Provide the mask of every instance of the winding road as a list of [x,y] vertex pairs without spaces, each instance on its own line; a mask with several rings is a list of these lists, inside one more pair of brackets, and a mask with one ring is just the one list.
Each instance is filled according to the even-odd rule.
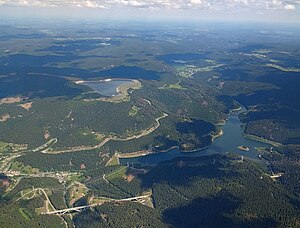
[[75,152],[84,151],[98,149],[100,148],[110,141],[128,141],[134,139],[138,139],[142,137],[146,136],[150,134],[160,127],[160,121],[168,116],[168,114],[164,113],[163,114],[163,115],[155,119],[156,122],[155,126],[152,127],[147,130],[141,132],[140,134],[131,136],[126,138],[119,138],[111,136],[110,136],[106,138],[99,144],[95,146],[85,146],[77,147],[59,151],[53,151],[45,150],[41,151],[42,153],[49,154],[57,154]]

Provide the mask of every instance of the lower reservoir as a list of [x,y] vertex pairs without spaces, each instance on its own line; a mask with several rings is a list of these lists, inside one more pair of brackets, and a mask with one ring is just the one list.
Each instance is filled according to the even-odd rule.
[[[200,150],[195,152],[181,152],[177,149],[173,149],[167,152],[159,153],[152,154],[144,156],[132,158],[120,158],[120,164],[124,165],[129,164],[154,165],[164,161],[170,160],[179,157],[197,157],[207,155],[232,153],[252,159],[258,159],[259,152],[254,148],[259,147],[270,147],[270,145],[265,143],[246,138],[242,135],[244,131],[238,115],[246,110],[243,108],[242,110],[235,112],[231,112],[225,125],[222,126],[223,135],[215,140],[207,149]],[[242,150],[238,147],[244,147],[248,150]]]

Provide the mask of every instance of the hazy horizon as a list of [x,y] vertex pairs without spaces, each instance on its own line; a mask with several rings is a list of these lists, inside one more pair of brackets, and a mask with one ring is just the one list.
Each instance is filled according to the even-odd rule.
[[139,1],[129,0],[106,0],[102,1],[98,0],[86,0],[88,1],[78,0],[58,1],[54,0],[40,1],[32,0],[0,0],[0,18],[51,18],[82,19],[101,19],[142,20],[190,21],[194,21],[198,22],[205,21],[244,22],[262,22],[287,23],[300,24],[300,1],[296,0],[288,0],[284,1],[272,0],[266,0],[262,1],[254,0],[227,0],[223,1],[209,0],[178,0],[174,1],[164,0],[145,0]]

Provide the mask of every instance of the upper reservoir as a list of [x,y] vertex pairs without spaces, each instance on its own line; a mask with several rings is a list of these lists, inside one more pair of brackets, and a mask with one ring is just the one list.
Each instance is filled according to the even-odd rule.
[[87,86],[96,92],[106,97],[112,97],[118,95],[120,92],[118,88],[121,86],[126,86],[126,85],[130,86],[133,82],[134,84],[134,80],[128,79],[104,79],[106,80],[90,81],[79,81],[75,83],[80,84]]
[[[206,155],[219,154],[225,154],[228,152],[234,153],[252,159],[258,159],[259,152],[255,150],[255,147],[268,147],[271,145],[264,143],[260,142],[250,139],[243,137],[243,128],[241,124],[240,120],[238,116],[241,112],[245,111],[245,108],[240,111],[236,112],[232,112],[229,116],[228,121],[221,128],[224,134],[220,137],[215,140],[207,149],[200,150],[195,152],[187,153],[189,152],[181,152],[177,149],[173,149],[167,152],[162,153],[158,153],[134,158],[121,158],[120,163],[125,165],[125,164],[129,163],[145,165],[154,165],[164,161],[170,160],[174,158],[181,157],[197,157]],[[237,147],[244,146],[250,151],[243,151]]]

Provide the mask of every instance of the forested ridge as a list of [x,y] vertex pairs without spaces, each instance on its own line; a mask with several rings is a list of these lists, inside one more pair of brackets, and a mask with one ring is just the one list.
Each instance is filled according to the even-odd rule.
[[[102,224],[107,225],[120,223],[122,227],[129,227],[134,226],[143,222],[144,226],[149,226],[153,227],[160,225],[162,220],[164,228],[169,226],[182,227],[191,227],[202,224],[206,227],[241,227],[239,226],[252,227],[260,226],[267,227],[279,226],[277,227],[295,226],[299,225],[299,209],[296,205],[297,199],[291,194],[286,191],[281,184],[272,180],[257,164],[248,161],[240,162],[234,158],[228,158],[220,156],[211,156],[207,157],[189,159],[187,158],[178,159],[160,164],[161,165],[149,169],[148,173],[139,175],[139,180],[141,189],[152,189],[153,194],[152,196],[155,209],[150,209],[134,204],[129,207],[134,207],[135,213],[139,215],[141,219],[135,219],[135,214],[132,220],[122,219],[124,212],[119,208],[128,208],[128,205],[106,205],[100,206],[94,211],[80,213],[75,218],[75,224],[84,224],[90,227],[97,224]],[[148,224],[150,218],[144,217],[149,210],[153,210],[155,216],[151,217],[151,224]],[[117,185],[126,191],[126,185]],[[113,208],[109,212],[107,208]],[[124,179],[119,181],[125,183]],[[103,218],[102,214],[105,214],[105,218]],[[130,212],[126,209],[125,213]]]
[[[0,25],[0,84],[0,227],[67,227],[219,227],[300,227],[300,128],[299,31],[290,27],[251,25],[247,26],[218,24],[200,25],[164,25],[131,23],[88,23],[84,21],[73,23],[54,20],[48,24],[37,23],[33,26]],[[236,118],[234,123],[243,130],[246,136],[269,143],[257,148],[251,147],[249,151],[240,150],[238,155],[232,154],[227,145],[211,145],[217,136],[233,136],[221,126],[230,123],[233,111],[238,110],[240,121]],[[124,99],[105,98],[99,93],[77,81],[119,80],[120,78],[137,79],[142,87],[129,89]],[[150,156],[180,156],[175,159],[147,164],[141,157],[124,165],[118,158],[139,154],[145,155],[152,152]],[[68,208],[72,211],[63,215],[45,215],[49,212]],[[69,208],[92,205],[89,209],[78,211]],[[241,148],[247,148],[247,140],[242,140]],[[183,153],[208,148],[189,155]],[[165,154],[157,154],[175,148]],[[116,91],[121,88],[107,88]]]

